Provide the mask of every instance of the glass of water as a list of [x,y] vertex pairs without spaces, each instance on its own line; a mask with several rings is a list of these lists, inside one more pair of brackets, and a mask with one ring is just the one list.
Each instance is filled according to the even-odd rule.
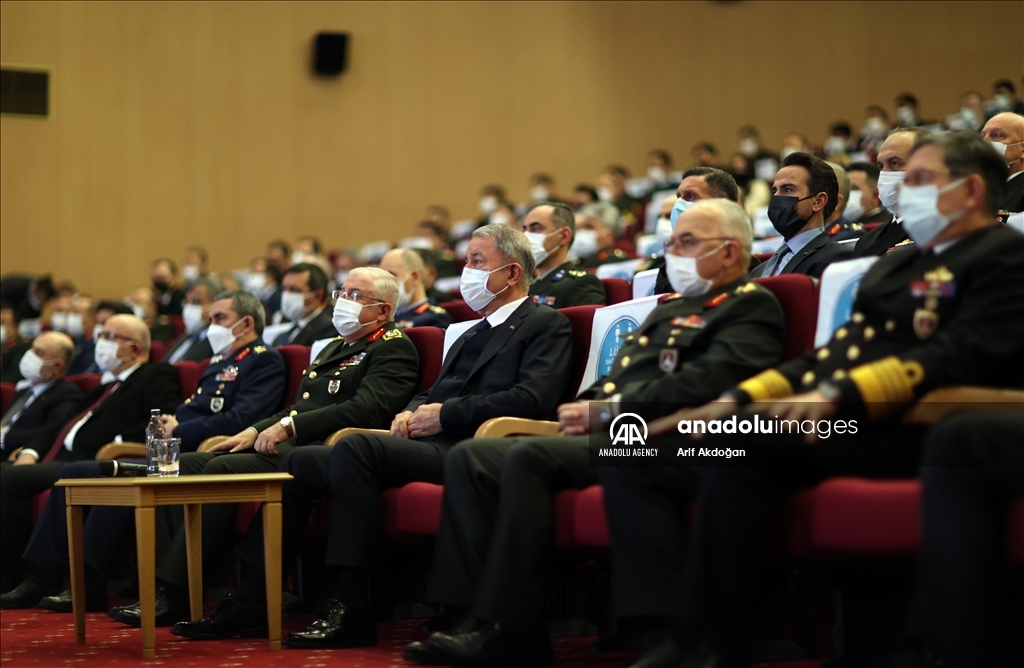
[[154,447],[158,474],[161,477],[175,477],[179,475],[179,458],[181,438],[168,438],[166,439],[154,439],[152,443]]

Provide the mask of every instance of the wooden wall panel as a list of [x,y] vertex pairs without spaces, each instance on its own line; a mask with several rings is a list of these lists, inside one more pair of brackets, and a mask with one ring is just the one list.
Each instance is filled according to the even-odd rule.
[[[0,61],[45,66],[53,71],[53,116],[44,121],[4,116],[0,121],[0,270],[52,272],[97,295],[121,295],[146,279],[148,261],[162,253],[178,259],[188,243],[206,244],[218,271],[245,265],[272,237],[316,233],[331,247],[406,235],[429,202],[445,203],[458,218],[474,214],[479,185],[502,182],[516,199],[526,198],[526,176],[539,169],[552,172],[565,192],[614,160],[640,172],[646,149],[664,146],[684,162],[693,143],[706,138],[730,152],[738,125],[756,122],[770,145],[778,147],[784,134],[798,129],[820,141],[830,121],[843,117],[858,125],[867,102],[891,106],[894,94],[906,88],[918,93],[928,117],[954,112],[959,94],[1007,76],[1019,82],[1024,66],[1024,2],[343,2],[174,3],[4,2],[0,4]],[[312,37],[320,29],[351,32],[351,69],[336,81],[309,75]]]

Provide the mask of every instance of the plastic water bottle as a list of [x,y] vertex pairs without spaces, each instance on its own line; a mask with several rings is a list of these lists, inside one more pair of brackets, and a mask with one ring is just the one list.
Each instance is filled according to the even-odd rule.
[[159,476],[157,453],[154,443],[154,439],[164,439],[164,429],[161,420],[161,411],[158,409],[152,409],[149,423],[145,431],[148,467],[147,476]]

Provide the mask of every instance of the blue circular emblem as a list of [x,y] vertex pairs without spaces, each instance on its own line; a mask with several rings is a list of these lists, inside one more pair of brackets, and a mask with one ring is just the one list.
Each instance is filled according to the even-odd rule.
[[850,320],[852,316],[854,303],[859,285],[864,275],[862,274],[855,277],[849,282],[842,287],[837,298],[833,313],[832,324],[832,332]]
[[610,373],[615,358],[624,341],[625,336],[639,328],[639,323],[633,318],[629,316],[621,316],[609,326],[601,343],[597,367],[597,379]]

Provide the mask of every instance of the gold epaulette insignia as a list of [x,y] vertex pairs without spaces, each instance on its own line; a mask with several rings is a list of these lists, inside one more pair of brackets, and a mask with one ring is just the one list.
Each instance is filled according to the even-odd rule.
[[739,384],[739,388],[747,393],[753,401],[761,401],[766,399],[781,398],[789,396],[793,394],[792,386],[786,377],[776,370],[770,369]]

